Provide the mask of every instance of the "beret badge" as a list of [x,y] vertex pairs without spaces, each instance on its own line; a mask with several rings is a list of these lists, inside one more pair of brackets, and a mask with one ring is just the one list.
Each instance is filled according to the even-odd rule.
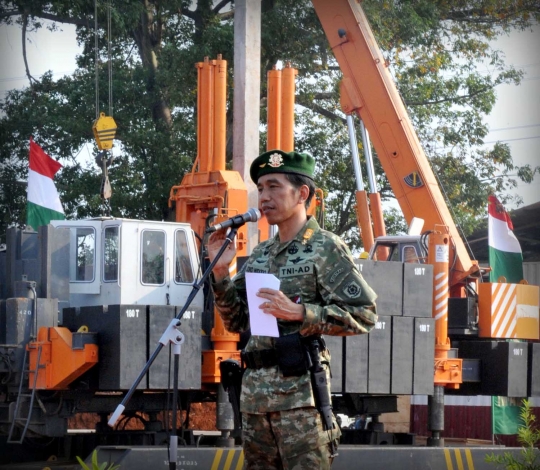
[[250,176],[253,182],[257,183],[259,177],[265,175],[273,173],[279,173],[303,175],[309,178],[313,179],[315,165],[315,161],[311,155],[294,151],[286,152],[278,149],[274,149],[263,153],[254,159],[250,167]]
[[268,165],[274,168],[277,168],[284,165],[283,158],[280,154],[276,152],[270,155]]

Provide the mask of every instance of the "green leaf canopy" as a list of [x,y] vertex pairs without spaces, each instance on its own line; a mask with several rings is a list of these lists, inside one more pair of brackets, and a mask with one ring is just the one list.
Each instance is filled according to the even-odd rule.
[[[4,238],[7,225],[24,225],[26,198],[24,184],[30,134],[52,156],[65,165],[56,180],[68,219],[95,216],[108,212],[115,216],[158,220],[170,218],[168,199],[171,186],[178,184],[196,157],[196,62],[222,54],[229,63],[229,84],[232,77],[234,3],[230,1],[132,0],[98,2],[98,68],[101,111],[108,111],[108,71],[107,12],[110,5],[112,83],[114,114],[118,127],[115,158],[108,172],[114,194],[107,209],[100,198],[101,170],[94,161],[97,152],[91,128],[95,115],[95,67],[94,2],[88,0],[43,2],[33,0],[5,1],[0,7],[0,22],[20,24],[22,34],[46,26],[60,34],[62,24],[75,24],[82,52],[77,58],[77,71],[55,81],[51,71],[38,79],[31,77],[29,63],[29,87],[8,92],[0,104],[0,181],[0,239]],[[484,120],[494,106],[498,85],[520,82],[523,73],[506,65],[503,55],[492,46],[496,37],[535,25],[540,15],[540,6],[533,0],[436,1],[420,0],[366,0],[362,3],[428,156],[461,228],[470,233],[485,212],[487,194],[514,188],[519,180],[530,182],[539,168],[515,166],[508,145],[482,145],[489,130]],[[357,249],[361,243],[356,224],[353,174],[347,131],[339,104],[338,85],[341,75],[310,2],[303,0],[262,0],[262,127],[265,121],[266,72],[280,59],[298,67],[296,149],[311,152],[318,160],[317,182],[327,195],[327,227],[343,236]],[[232,160],[232,92],[228,93],[228,160]],[[392,198],[392,190],[379,167],[377,183],[383,199]],[[394,232],[404,228],[394,212],[386,217]],[[265,150],[265,133],[261,137],[261,150]],[[483,73],[487,64],[491,74]]]

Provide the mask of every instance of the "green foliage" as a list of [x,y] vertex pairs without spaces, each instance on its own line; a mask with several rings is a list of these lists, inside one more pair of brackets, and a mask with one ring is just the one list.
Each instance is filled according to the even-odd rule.
[[493,463],[507,470],[540,470],[540,452],[539,448],[540,442],[540,430],[536,422],[536,417],[533,412],[530,402],[524,398],[520,412],[520,417],[523,424],[518,430],[518,441],[522,447],[519,457],[514,454],[507,452],[501,455],[491,454],[485,457],[486,462]]
[[92,454],[91,463],[91,467],[87,466],[81,458],[77,455],[77,459],[83,470],[116,470],[120,468],[120,465],[109,464],[105,462],[100,464],[98,463],[97,456],[97,450],[94,450]]
[[[472,232],[485,212],[487,195],[491,192],[498,194],[516,188],[519,180],[533,176],[540,168],[514,166],[508,145],[497,143],[491,148],[483,144],[489,130],[483,121],[493,108],[496,97],[496,88],[502,84],[519,84],[523,73],[505,65],[503,55],[491,46],[493,39],[514,29],[525,29],[533,16],[538,18],[539,10],[532,2],[514,2],[502,0],[483,2],[435,2],[418,0],[391,5],[388,1],[368,1],[362,2],[410,113],[414,125],[455,218],[455,222],[468,234]],[[512,199],[518,203],[522,201],[518,196],[506,198],[505,203]]]
[[[113,114],[118,126],[113,162],[108,172],[113,191],[109,210],[100,199],[101,170],[94,162],[97,151],[90,126],[95,118],[95,77],[94,2],[90,0],[42,2],[35,0],[11,0],[0,5],[0,22],[23,24],[26,18],[28,31],[40,28],[59,29],[65,24],[77,24],[77,39],[82,48],[74,74],[55,80],[50,72],[23,90],[11,90],[0,104],[0,180],[0,242],[8,225],[24,225],[26,196],[23,183],[27,173],[28,139],[30,135],[64,166],[55,179],[68,219],[104,215],[160,220],[169,218],[168,199],[170,188],[180,182],[196,158],[196,62],[222,54],[229,63],[229,84],[232,78],[233,26],[234,2],[175,0],[110,0],[112,23]],[[515,188],[519,181],[531,182],[538,168],[514,165],[509,148],[505,144],[483,145],[488,130],[484,120],[495,104],[497,85],[520,82],[523,73],[506,66],[502,54],[492,48],[492,41],[502,34],[528,27],[540,18],[540,8],[534,0],[433,1],[429,0],[364,0],[362,4],[410,114],[421,142],[460,225],[467,232],[472,231],[485,211],[487,194]],[[345,119],[339,104],[338,84],[341,74],[310,1],[306,0],[263,1],[261,65],[263,105],[266,92],[266,73],[279,59],[297,68],[296,147],[313,153],[318,161],[317,183],[327,194],[328,227],[349,241],[352,249],[359,249],[360,242],[355,214],[355,187]],[[109,111],[106,27],[107,2],[98,2],[100,111]],[[377,184],[383,200],[394,196],[376,158]],[[231,131],[233,103],[229,92],[227,120]],[[395,214],[387,214],[387,223],[394,228]],[[228,163],[232,160],[231,145],[226,146]],[[261,151],[265,148],[265,134],[261,139]],[[43,23],[43,18],[52,18],[54,23]],[[267,119],[262,106],[262,124]],[[481,73],[488,66],[490,74]]]

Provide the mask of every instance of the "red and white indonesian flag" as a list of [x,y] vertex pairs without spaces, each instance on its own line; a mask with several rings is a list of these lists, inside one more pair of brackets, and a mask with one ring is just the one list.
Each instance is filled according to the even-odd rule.
[[61,164],[47,155],[40,146],[30,139],[29,169],[28,180],[27,224],[35,230],[40,226],[48,224],[52,220],[61,220],[65,219],[64,213],[57,190],[53,181],[53,177],[62,166]]
[[519,283],[523,278],[523,260],[521,248],[519,242],[513,232],[513,226],[510,218],[502,205],[495,196],[490,194],[488,208],[488,230],[489,252],[489,263],[491,268],[490,277],[490,282],[496,282],[503,275],[508,283]]

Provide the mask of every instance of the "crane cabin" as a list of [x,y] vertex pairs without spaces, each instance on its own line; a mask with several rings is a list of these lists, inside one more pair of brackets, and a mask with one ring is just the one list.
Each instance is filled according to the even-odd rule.
[[69,242],[65,249],[69,251],[69,306],[74,307],[100,305],[127,304],[158,305],[183,305],[188,297],[199,270],[199,264],[195,236],[189,224],[166,222],[133,220],[117,218],[97,218],[99,219],[51,221],[51,225],[57,230],[69,232]]

